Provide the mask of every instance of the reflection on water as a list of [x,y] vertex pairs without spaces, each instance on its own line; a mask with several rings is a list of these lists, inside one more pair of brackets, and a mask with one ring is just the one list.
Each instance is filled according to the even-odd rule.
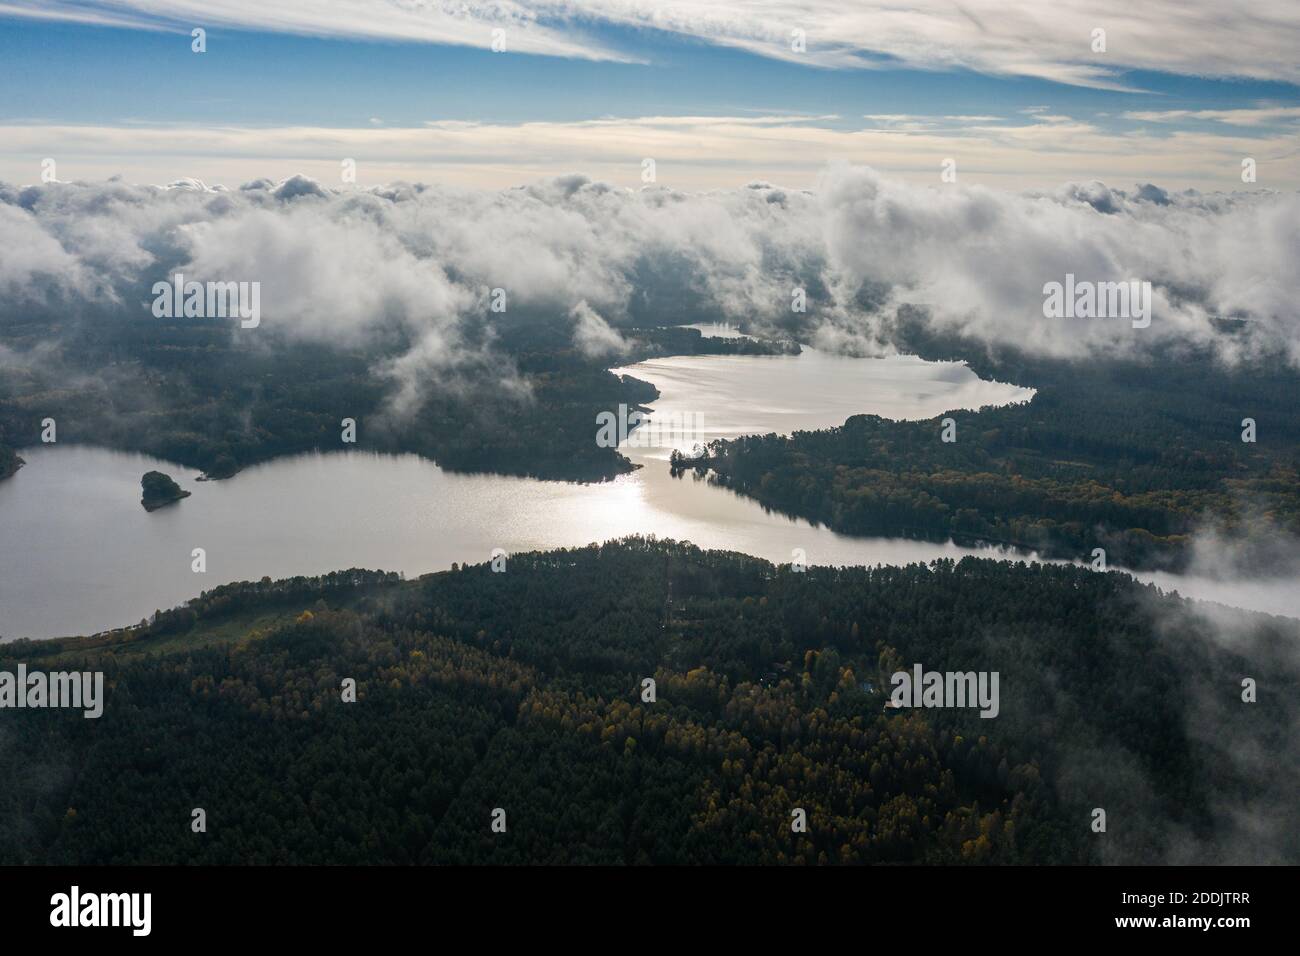
[[[198,472],[147,456],[87,447],[43,446],[22,450],[28,465],[0,486],[0,635],[6,638],[91,632],[134,622],[224,582],[364,567],[418,573],[487,560],[495,547],[514,552],[578,545],[634,533],[655,534],[789,563],[793,549],[802,548],[813,564],[897,564],[970,554],[1005,555],[1009,552],[899,539],[850,538],[766,511],[756,503],[688,475],[674,480],[665,465],[669,447],[628,448],[629,457],[645,466],[610,483],[582,485],[497,476],[451,474],[414,455],[387,456],[358,452],[302,455],[253,467],[226,481],[197,483]],[[684,357],[648,362],[623,370],[657,384],[663,396],[652,407],[655,417],[694,416],[704,434],[671,444],[688,449],[694,440],[838,425],[850,414],[871,413],[898,418],[926,418],[950,409],[1026,400],[1032,393],[1007,385],[981,381],[963,365],[911,359],[843,359],[807,350],[800,357]],[[1162,586],[1175,586],[1185,594],[1300,616],[1300,604],[1288,588],[1259,586],[1251,593],[1192,579],[1163,576]],[[154,469],[170,473],[193,496],[149,514],[139,504],[141,474]],[[207,574],[191,572],[191,551],[206,549]]]

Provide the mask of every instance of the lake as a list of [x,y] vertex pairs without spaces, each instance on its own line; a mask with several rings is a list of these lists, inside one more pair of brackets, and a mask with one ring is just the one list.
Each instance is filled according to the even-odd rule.
[[[981,380],[961,363],[932,363],[908,356],[854,360],[807,349],[799,356],[687,356],[645,362],[615,370],[652,382],[661,390],[649,423],[633,433],[623,450],[641,469],[609,482],[586,485],[501,476],[452,474],[417,456],[343,452],[300,455],[250,467],[229,480],[197,483],[198,471],[148,456],[85,446],[38,446],[21,450],[28,464],[0,486],[0,635],[5,639],[87,633],[130,624],[225,582],[363,567],[417,574],[488,560],[496,547],[508,553],[580,545],[636,533],[687,540],[702,547],[735,550],[785,564],[801,548],[810,564],[897,564],[968,555],[1032,557],[1021,552],[901,539],[849,537],[765,510],[761,505],[689,475],[673,479],[666,464],[672,448],[689,449],[695,441],[840,425],[851,414],[872,413],[899,419],[928,418],[947,410],[1029,400],[1032,390]],[[1140,578],[1184,594],[1244,607],[1300,616],[1294,582],[1218,581],[1206,577],[1142,574]],[[148,469],[167,472],[192,496],[149,514],[140,505],[140,477]],[[191,571],[193,548],[206,550],[207,573]]]

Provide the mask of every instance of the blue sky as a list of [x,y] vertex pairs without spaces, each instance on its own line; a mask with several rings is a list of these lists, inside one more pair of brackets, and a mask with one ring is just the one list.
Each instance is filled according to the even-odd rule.
[[[304,21],[293,33],[270,28],[242,3],[206,3],[234,22],[207,24],[207,53],[191,53],[186,2],[170,17],[149,17],[130,27],[42,18],[0,0],[0,124],[10,128],[9,146],[0,143],[0,179],[30,180],[34,154],[62,156],[82,176],[240,178],[264,161],[269,176],[334,167],[337,155],[370,154],[373,172],[404,176],[427,165],[446,165],[453,180],[488,185],[576,168],[634,182],[640,154],[659,147],[686,187],[722,185],[729,162],[739,183],[755,176],[803,185],[826,161],[872,162],[903,176],[927,177],[940,158],[967,154],[970,170],[994,184],[1044,186],[1061,178],[1145,178],[1204,188],[1232,172],[1236,156],[1261,153],[1279,185],[1295,187],[1298,94],[1292,64],[1216,63],[1217,77],[1201,77],[1173,51],[1093,56],[1081,27],[1062,56],[1036,55],[1025,65],[1015,50],[1052,46],[1031,34],[980,50],[984,31],[948,40],[969,64],[951,65],[951,53],[923,51],[905,34],[870,49],[871,29],[829,25],[834,44],[807,40],[812,55],[794,56],[784,46],[783,26],[737,27],[721,42],[717,26],[703,20],[665,31],[627,24],[621,6],[608,16],[555,21],[560,54],[490,51],[487,20],[451,43],[357,35],[346,25]],[[648,117],[777,118],[753,130],[718,136],[706,124],[650,134],[637,122]],[[45,3],[42,10],[82,19],[122,16],[138,3]],[[597,150],[584,135],[562,136],[567,124],[616,119]],[[197,144],[189,154],[169,142],[162,151],[175,160],[169,175],[157,141],[158,127],[182,131]],[[781,130],[801,129],[803,157],[772,147]],[[537,156],[519,124],[552,124]],[[277,134],[306,128],[329,131],[317,157],[303,134]],[[475,133],[459,128],[414,136],[427,125],[448,122],[492,127]],[[1168,46],[1191,46],[1204,29],[1199,22],[1187,41],[1170,25]],[[222,139],[212,130],[264,130],[260,148],[251,135]],[[382,20],[395,6],[376,0],[372,13]],[[609,144],[626,141],[626,169]],[[788,22],[817,22],[800,6]],[[1124,24],[1118,33],[1140,35],[1144,25]],[[129,147],[131,130],[142,131],[137,152]],[[1102,62],[1104,75],[1076,75]],[[1199,167],[1188,153],[1199,151],[1209,158]],[[73,144],[66,128],[83,128]],[[936,20],[936,32],[954,27]]]

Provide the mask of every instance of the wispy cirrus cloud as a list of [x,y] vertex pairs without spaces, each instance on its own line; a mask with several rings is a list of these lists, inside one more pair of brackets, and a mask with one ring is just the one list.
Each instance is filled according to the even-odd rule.
[[1300,123],[1300,106],[1259,106],[1228,109],[1144,111],[1129,111],[1122,114],[1125,119],[1141,122],[1185,124],[1189,122],[1207,121],[1236,126],[1258,127]]
[[[277,0],[224,0],[219,6],[203,0],[0,0],[0,15],[70,19],[135,27],[172,28],[194,25],[220,25],[251,30],[487,47],[494,28],[506,29],[510,50],[583,59],[637,59],[634,53],[592,29],[611,26],[675,34],[768,57],[833,69],[902,66],[926,70],[967,69],[991,75],[1031,77],[1087,87],[1127,90],[1126,70],[1149,70],[1176,74],[1300,82],[1300,7],[1290,0],[1144,0],[1057,0],[1049,5],[1035,0],[856,0],[682,0],[666,3],[631,0],[468,0],[461,2],[430,0]],[[1105,51],[1094,49],[1093,30],[1105,30]]]
[[[75,0],[0,0],[0,16],[81,22],[138,29],[189,31],[192,27],[226,27],[253,31],[380,41],[395,41],[492,48],[495,30],[502,30],[506,51],[589,60],[636,61],[637,56],[616,50],[588,36],[581,18],[561,8],[568,5],[544,5],[508,0],[441,2],[434,0],[282,0],[273,3],[243,0]],[[541,22],[537,7],[555,6],[550,24]]]

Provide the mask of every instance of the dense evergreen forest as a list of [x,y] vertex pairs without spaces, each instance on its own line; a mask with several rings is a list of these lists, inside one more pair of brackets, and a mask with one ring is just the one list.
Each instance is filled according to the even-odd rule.
[[[426,377],[416,406],[397,412],[389,404],[398,387],[383,370],[385,361],[411,344],[398,338],[352,350],[275,340],[272,329],[252,341],[230,321],[193,319],[70,321],[67,328],[36,320],[0,328],[0,349],[10,349],[0,373],[0,480],[15,471],[14,448],[40,443],[43,419],[55,419],[58,442],[89,443],[146,453],[205,471],[212,478],[228,477],[248,465],[290,453],[348,448],[423,454],[448,470],[480,471],[574,480],[602,480],[630,470],[630,462],[615,449],[596,445],[597,414],[625,404],[636,409],[658,396],[652,385],[607,371],[608,363],[575,351],[567,325],[528,316],[494,325],[494,358],[450,381]],[[704,338],[698,330],[682,328],[625,329],[630,350],[618,360],[630,362],[671,354],[767,354],[798,350],[790,343]],[[341,422],[347,417],[356,421],[355,445],[343,445]]]
[[[1237,542],[1246,566],[1280,574],[1279,559],[1295,557],[1294,538],[1300,534],[1300,374],[1280,359],[1249,361],[1231,369],[1206,351],[1091,362],[1044,359],[926,335],[920,323],[903,324],[899,335],[906,349],[928,359],[965,359],[981,377],[1037,389],[1030,403],[947,413],[922,422],[898,422],[870,415],[852,416],[842,427],[787,436],[755,436],[714,443],[708,457],[688,464],[772,508],[857,535],[912,535],[1014,544],[1060,558],[1090,560],[1093,548],[1105,549],[1109,561],[1133,568],[1186,569],[1193,531],[1211,528]],[[942,442],[944,417],[955,424],[955,441]],[[1254,420],[1254,442],[1243,441],[1243,419]]]
[[[0,863],[911,863],[1300,862],[1295,729],[1300,708],[1296,621],[1194,606],[1116,573],[970,559],[904,567],[793,570],[733,554],[638,538],[586,548],[510,556],[504,573],[468,566],[410,581],[367,570],[220,587],[144,626],[85,638],[0,644],[0,668],[103,669],[108,699],[97,721],[68,710],[0,710]],[[889,675],[918,663],[931,670],[999,671],[1002,703],[996,719],[958,708],[884,712]],[[1258,681],[1258,703],[1242,702],[1242,679]],[[807,811],[807,833],[792,832],[792,808]],[[192,809],[206,810],[206,833],[191,830]],[[1106,810],[1107,832],[1092,832],[1092,810]],[[493,809],[505,810],[506,832],[492,832]],[[344,679],[356,680],[356,702],[343,701]],[[643,679],[656,681],[656,700],[643,700]]]

